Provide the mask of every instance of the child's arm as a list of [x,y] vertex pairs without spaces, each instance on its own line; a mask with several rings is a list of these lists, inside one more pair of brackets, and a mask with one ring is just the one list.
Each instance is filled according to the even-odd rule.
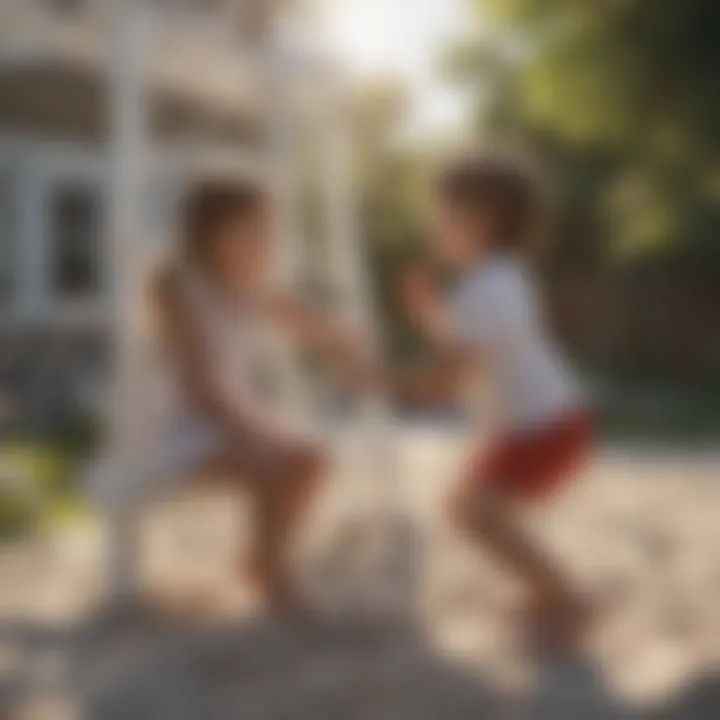
[[402,301],[409,319],[434,345],[442,347],[452,343],[452,335],[451,326],[446,309],[438,291],[436,277],[425,267],[417,265],[407,269],[401,278],[400,285],[400,292]]
[[296,337],[304,344],[315,350],[332,362],[344,365],[349,363],[358,364],[360,357],[360,341],[350,331],[310,308],[297,298],[284,294],[277,293],[267,299],[267,308],[274,321],[292,335]]
[[447,345],[436,358],[421,365],[403,368],[393,373],[387,381],[392,392],[402,400],[419,402],[430,405],[442,405],[450,403],[457,398],[458,391],[467,377],[477,366],[477,359],[472,352],[458,346],[454,347]]
[[476,369],[479,360],[474,350],[460,343],[445,305],[438,290],[436,279],[428,267],[417,265],[408,269],[401,278],[401,294],[408,316],[415,325],[419,327],[436,348],[436,357],[423,365],[402,369],[391,383],[399,397],[435,403],[445,403],[454,399],[460,386],[472,370]]

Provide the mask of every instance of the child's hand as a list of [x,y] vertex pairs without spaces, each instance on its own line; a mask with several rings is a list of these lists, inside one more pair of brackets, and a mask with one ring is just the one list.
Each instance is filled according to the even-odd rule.
[[363,349],[367,344],[359,333],[348,332],[344,329],[330,327],[327,331],[327,347],[338,360],[343,363],[356,363],[363,355]]
[[421,318],[435,305],[437,296],[437,284],[436,279],[430,268],[425,265],[417,263],[406,268],[401,274],[399,284],[400,298],[407,314],[414,319]]
[[373,363],[365,357],[366,353],[358,352],[351,356],[347,356],[340,367],[341,380],[352,390],[363,393],[371,392],[379,392],[383,390],[386,384],[383,372]]

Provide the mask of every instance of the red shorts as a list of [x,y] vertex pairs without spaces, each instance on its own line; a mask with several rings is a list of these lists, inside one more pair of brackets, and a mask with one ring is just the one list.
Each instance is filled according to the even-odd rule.
[[591,414],[583,410],[575,410],[568,413],[551,424],[537,429],[500,436],[471,457],[467,481],[472,488],[493,487],[521,500],[538,500],[550,494],[573,472],[579,469],[589,456],[594,440],[594,430]]

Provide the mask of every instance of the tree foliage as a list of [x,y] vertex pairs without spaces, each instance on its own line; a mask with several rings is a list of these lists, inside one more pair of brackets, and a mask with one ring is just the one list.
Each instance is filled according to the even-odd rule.
[[[455,50],[452,66],[456,76],[472,87],[491,88],[489,105],[482,108],[483,128],[529,136],[552,156],[568,186],[601,170],[603,176],[587,188],[599,206],[596,214],[608,222],[602,248],[632,253],[669,247],[716,252],[718,246],[720,183],[720,48],[715,29],[720,21],[720,4],[712,0],[475,0],[474,5],[483,18],[467,43]],[[601,236],[596,225],[588,231]]]
[[[476,136],[482,140],[496,136],[530,146],[548,169],[553,186],[559,189],[555,227],[543,269],[549,281],[551,312],[561,339],[591,370],[614,380],[712,384],[720,380],[720,330],[714,317],[720,302],[720,93],[720,45],[714,35],[720,21],[720,4],[711,0],[470,0],[477,12],[445,59],[452,78],[476,93],[474,120]],[[412,148],[397,142],[403,106],[402,92],[388,86],[365,89],[358,102],[356,135],[360,138],[360,174],[366,231],[373,259],[386,327],[395,353],[419,348],[398,314],[391,287],[395,269],[422,238],[424,164],[427,148]]]
[[451,76],[477,94],[475,122],[479,138],[499,135],[531,146],[541,157],[561,192],[553,245],[545,263],[556,298],[556,316],[570,328],[571,346],[612,377],[681,381],[720,378],[717,350],[720,340],[713,318],[720,299],[720,59],[716,29],[720,21],[720,3],[708,0],[471,0],[477,19],[449,53],[448,65]]

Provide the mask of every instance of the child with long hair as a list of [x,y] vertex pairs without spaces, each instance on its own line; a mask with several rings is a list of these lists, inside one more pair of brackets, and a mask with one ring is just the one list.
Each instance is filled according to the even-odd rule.
[[300,610],[300,600],[293,583],[289,561],[294,537],[318,489],[325,464],[323,448],[286,427],[281,413],[274,408],[257,377],[263,370],[260,350],[269,329],[287,333],[343,366],[353,359],[349,336],[293,298],[273,290],[269,275],[272,247],[274,211],[270,195],[254,183],[210,179],[189,190],[184,202],[184,224],[178,257],[158,270],[151,284],[152,305],[172,398],[163,424],[161,453],[178,478],[204,484],[221,480],[245,491],[254,509],[255,531],[249,568],[243,567],[266,595],[269,605],[286,610]]

